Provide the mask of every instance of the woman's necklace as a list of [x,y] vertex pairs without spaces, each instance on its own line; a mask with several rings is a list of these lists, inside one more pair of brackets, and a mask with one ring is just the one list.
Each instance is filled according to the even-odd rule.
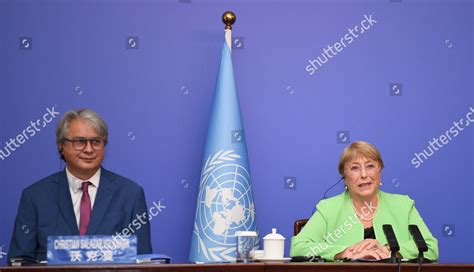
[[357,216],[363,221],[372,221],[375,216],[378,209],[378,205],[377,203],[377,207],[376,207],[374,212],[373,212],[371,217],[366,217],[358,213],[353,200],[351,198],[352,205]]

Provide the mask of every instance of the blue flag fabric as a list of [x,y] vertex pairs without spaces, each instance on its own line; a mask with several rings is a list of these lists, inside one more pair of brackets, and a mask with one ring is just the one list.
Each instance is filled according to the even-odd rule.
[[202,262],[206,263],[219,262],[231,262],[236,260],[236,244],[235,231],[257,231],[257,223],[252,192],[248,159],[245,137],[238,98],[236,90],[230,49],[225,41],[224,43],[218,77],[215,92],[207,138],[200,183],[199,193],[197,201],[196,213],[189,260],[193,262]]

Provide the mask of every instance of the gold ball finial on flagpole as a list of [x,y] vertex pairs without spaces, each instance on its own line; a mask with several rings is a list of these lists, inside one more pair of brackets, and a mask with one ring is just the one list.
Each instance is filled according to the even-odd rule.
[[232,29],[232,25],[235,23],[236,19],[236,18],[235,14],[231,11],[226,11],[222,16],[222,20],[225,25],[226,25],[225,29]]

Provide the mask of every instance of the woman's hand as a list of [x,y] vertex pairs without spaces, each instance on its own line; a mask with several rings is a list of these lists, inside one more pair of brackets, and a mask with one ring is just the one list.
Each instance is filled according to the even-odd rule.
[[364,249],[357,253],[354,253],[353,251],[351,259],[372,259],[379,260],[387,258],[387,257],[382,251],[374,249]]
[[352,252],[354,254],[358,254],[364,250],[375,251],[376,251],[387,257],[387,259],[390,254],[390,252],[387,247],[383,246],[375,239],[366,239],[348,248],[348,250]]
[[352,246],[347,248],[342,252],[336,255],[335,258],[345,258],[356,259],[365,258],[374,259],[378,260],[387,258],[391,255],[388,247],[381,245],[377,240],[373,239],[366,239]]

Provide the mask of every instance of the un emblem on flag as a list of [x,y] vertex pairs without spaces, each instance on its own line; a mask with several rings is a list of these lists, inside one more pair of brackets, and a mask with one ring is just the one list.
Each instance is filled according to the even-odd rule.
[[199,242],[198,246],[204,257],[210,261],[235,261],[236,253],[236,243],[235,232],[243,230],[256,230],[256,224],[254,206],[250,183],[250,176],[248,171],[241,165],[235,162],[236,159],[242,158],[232,150],[225,151],[221,150],[208,158],[205,164],[201,178],[201,188],[198,198],[198,203],[194,233],[197,237]]

